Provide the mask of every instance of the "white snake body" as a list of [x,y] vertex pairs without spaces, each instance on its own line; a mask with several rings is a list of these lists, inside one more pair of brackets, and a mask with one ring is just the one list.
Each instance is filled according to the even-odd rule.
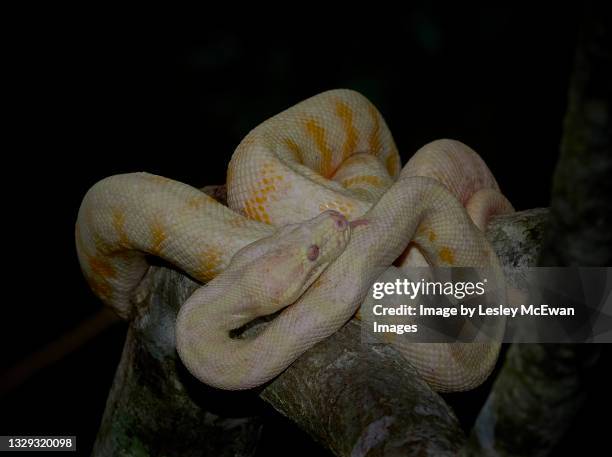
[[[252,388],[274,377],[312,345],[333,333],[354,314],[374,280],[401,255],[405,265],[428,263],[435,265],[488,267],[501,276],[498,260],[482,231],[490,214],[512,211],[488,169],[476,153],[458,141],[442,140],[430,143],[417,152],[400,173],[400,161],[393,140],[380,114],[364,97],[352,91],[338,90],[317,95],[266,121],[246,136],[235,152],[228,169],[228,209],[196,189],[168,179],[142,173],[110,177],[96,184],[87,194],[80,209],[76,228],[77,250],[84,273],[97,295],[124,316],[131,314],[130,297],[148,267],[144,253],[163,257],[200,281],[208,282],[182,306],[177,322],[177,348],[185,365],[199,379],[218,388],[235,389]],[[487,378],[497,359],[500,344],[401,344],[396,345],[432,387],[445,392],[473,388]],[[272,313],[284,309],[259,335],[250,339],[231,339],[228,332],[258,316]],[[340,215],[364,223],[342,224]],[[272,227],[301,222],[277,232]],[[316,245],[319,256],[311,260],[312,246]],[[342,230],[335,230],[333,223],[342,225]]]

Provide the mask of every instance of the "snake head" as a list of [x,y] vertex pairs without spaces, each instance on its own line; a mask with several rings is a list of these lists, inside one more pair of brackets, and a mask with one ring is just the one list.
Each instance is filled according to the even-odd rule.
[[[260,289],[263,285],[266,297],[270,297],[268,308],[276,310],[281,306],[286,306],[296,301],[321,274],[344,250],[350,240],[351,225],[341,213],[329,209],[312,219],[300,223],[287,225],[281,228],[273,235],[256,243],[262,243],[256,248],[263,254],[256,259],[258,265],[256,276],[253,281]],[[265,314],[266,310],[260,310]]]

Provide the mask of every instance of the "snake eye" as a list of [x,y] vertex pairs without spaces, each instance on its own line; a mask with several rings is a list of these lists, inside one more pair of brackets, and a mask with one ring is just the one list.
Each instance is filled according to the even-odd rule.
[[313,244],[308,247],[307,252],[307,258],[311,261],[313,261],[317,259],[319,255],[319,248],[317,245]]

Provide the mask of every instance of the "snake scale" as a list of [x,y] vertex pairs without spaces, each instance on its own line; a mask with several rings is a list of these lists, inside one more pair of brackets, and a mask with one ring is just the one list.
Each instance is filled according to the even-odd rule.
[[[125,319],[135,312],[131,297],[149,267],[148,256],[159,256],[206,285],[198,289],[181,308],[176,323],[177,350],[188,370],[203,382],[223,389],[248,389],[272,379],[310,347],[333,333],[355,314],[374,280],[391,265],[482,266],[501,272],[498,258],[483,234],[489,216],[513,211],[486,165],[475,151],[455,140],[436,140],[419,149],[403,168],[394,140],[381,114],[365,97],[351,90],[332,90],[307,99],[260,124],[243,139],[231,158],[227,173],[228,207],[221,204],[194,187],[156,175],[136,173],[111,176],[95,184],[82,199],[75,230],[78,257],[86,279],[97,296]],[[498,357],[500,343],[397,344],[398,349],[432,387],[440,392],[472,389],[489,375]],[[231,338],[230,332],[256,318],[280,312],[262,331],[252,338]]]

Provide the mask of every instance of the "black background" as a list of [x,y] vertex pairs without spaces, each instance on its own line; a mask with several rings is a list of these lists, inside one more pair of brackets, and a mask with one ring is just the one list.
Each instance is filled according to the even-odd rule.
[[[393,11],[374,4],[361,10],[354,4],[350,13],[333,13],[297,4],[277,18],[272,12],[199,10],[176,16],[165,11],[40,11],[27,16],[11,42],[15,82],[9,88],[16,102],[10,113],[16,141],[9,152],[17,162],[5,168],[6,182],[21,182],[20,190],[4,194],[10,228],[25,238],[17,247],[4,238],[15,275],[4,288],[16,292],[14,299],[6,297],[2,320],[0,373],[100,308],[81,275],[74,249],[73,230],[79,203],[88,188],[101,178],[115,173],[149,171],[199,186],[224,182],[227,163],[240,139],[260,122],[303,99],[328,89],[344,87],[360,91],[374,102],[387,120],[404,161],[423,144],[438,138],[456,138],[476,149],[490,166],[505,194],[518,210],[548,205],[550,184],[558,153],[581,8],[575,4],[538,11],[515,4],[477,9],[417,2]],[[2,434],[77,434],[81,450],[87,451],[95,437],[125,333],[125,324],[118,324],[65,359],[44,370],[4,397],[0,409]],[[262,455],[286,455],[280,436],[284,436],[307,455],[324,452],[269,410],[266,414],[272,426],[264,434]],[[602,427],[590,418],[598,409],[605,383],[596,379],[592,399],[558,454],[578,449],[578,442],[596,442]],[[468,428],[484,394],[477,392],[468,397],[449,396]]]

